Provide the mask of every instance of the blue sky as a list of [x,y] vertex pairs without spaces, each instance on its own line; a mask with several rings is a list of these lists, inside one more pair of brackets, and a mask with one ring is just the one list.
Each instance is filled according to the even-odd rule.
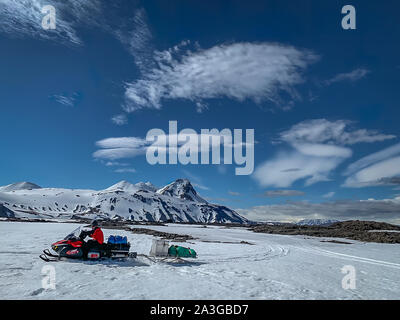
[[[121,180],[133,182],[150,181],[160,187],[180,177],[191,179],[202,196],[210,201],[226,205],[251,218],[287,220],[306,217],[363,218],[399,221],[400,186],[399,107],[399,26],[397,19],[400,5],[394,2],[364,1],[245,1],[205,1],[193,2],[171,1],[114,1],[87,0],[83,5],[80,1],[18,1],[4,0],[0,5],[0,99],[1,103],[0,186],[19,181],[30,181],[46,187],[103,189]],[[110,138],[128,138],[144,139],[149,129],[158,128],[168,131],[169,120],[178,120],[178,129],[255,129],[255,169],[252,175],[236,176],[233,165],[149,165],[144,156],[110,158],[97,156],[103,142]],[[41,8],[48,4],[54,5],[57,15],[56,30],[43,30]],[[351,3],[356,9],[356,30],[343,30],[341,7]]]

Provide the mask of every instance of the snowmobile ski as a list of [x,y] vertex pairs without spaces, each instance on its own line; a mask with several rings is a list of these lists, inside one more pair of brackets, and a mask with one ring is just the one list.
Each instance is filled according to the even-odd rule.
[[47,262],[56,262],[60,260],[59,258],[53,258],[49,257],[44,254],[42,254],[38,256],[44,261]]
[[48,249],[44,249],[46,250],[43,250],[43,252],[46,256],[55,258],[59,258],[59,255],[58,255],[51,253]]

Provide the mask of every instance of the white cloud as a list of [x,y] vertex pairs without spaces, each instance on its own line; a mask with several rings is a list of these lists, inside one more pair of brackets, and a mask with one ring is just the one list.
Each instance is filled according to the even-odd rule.
[[378,162],[389,158],[400,154],[400,143],[399,143],[380,151],[364,157],[348,166],[344,174],[349,175],[353,173],[371,165]]
[[329,192],[325,194],[321,197],[326,198],[332,198],[335,194],[335,192]]
[[155,53],[156,66],[144,72],[142,78],[127,85],[125,110],[131,112],[143,108],[150,108],[161,109],[161,99],[186,99],[195,102],[198,108],[204,106],[204,99],[224,97],[240,101],[248,99],[258,102],[268,100],[280,104],[282,100],[282,93],[293,99],[299,98],[293,86],[303,82],[301,71],[318,58],[311,52],[277,44],[267,43],[238,43],[215,46],[209,49],[203,49],[195,48],[194,51],[187,50],[182,53],[184,47],[188,42],[164,51]]
[[329,176],[330,172],[336,168],[345,158],[341,157],[331,157],[313,156],[305,155],[296,151],[289,152],[280,152],[273,158],[266,161],[256,168],[253,177],[258,181],[260,185],[265,187],[269,186],[281,188],[289,187],[296,181],[306,179],[305,184],[307,186],[311,185],[317,182],[330,180]]
[[105,166],[126,166],[130,165],[128,163],[124,163],[113,161],[107,161],[105,164]]
[[264,192],[266,193],[263,194],[268,197],[285,197],[296,196],[300,196],[305,195],[305,193],[301,191],[295,190],[272,190]]
[[211,189],[203,184],[202,178],[192,173],[187,170],[183,169],[182,172],[186,178],[188,178],[191,182],[194,187],[204,190],[209,190]]
[[[146,139],[138,137],[127,137],[107,138],[96,142],[96,146],[101,148],[93,153],[93,157],[98,159],[115,160],[125,158],[132,158],[137,156],[146,154],[147,148],[150,146],[158,146],[158,153],[166,153],[174,147],[169,146],[169,141],[177,141],[176,152],[183,145],[191,149],[191,153],[212,152],[212,148],[220,146],[235,148],[241,148],[246,146],[245,142],[236,143],[232,141],[232,137],[226,136],[226,142],[224,137],[222,134],[210,133],[206,135],[211,137],[208,145],[201,143],[201,134],[194,133],[190,134],[184,134],[181,137],[181,134],[167,134],[158,136],[156,142],[148,141]],[[221,164],[219,167],[223,167]]]
[[205,186],[197,183],[192,182],[192,185],[197,188],[204,190],[209,190],[211,189]]
[[[145,10],[141,8],[130,8],[136,4],[129,2],[123,5],[99,0],[54,0],[50,1],[38,0],[0,0],[0,32],[16,38],[31,37],[46,40],[56,41],[65,45],[82,45],[83,41],[79,33],[82,28],[94,28],[113,35],[121,42],[134,57],[137,65],[141,67],[148,62],[153,63],[152,53],[153,49],[150,41],[152,37],[148,24]],[[42,25],[42,19],[46,15],[40,11],[46,5],[52,5],[56,10],[56,28],[52,30],[43,30]]]
[[119,173],[134,173],[137,171],[133,168],[120,168],[115,170],[114,171],[114,172]]
[[400,155],[399,157],[395,157],[379,162],[361,170],[347,178],[343,186],[350,187],[361,187],[372,186],[387,185],[400,184]]
[[111,160],[115,160],[125,158],[132,158],[146,153],[146,149],[148,142],[144,139],[136,137],[119,137],[117,138],[107,138],[96,142],[96,144],[100,149],[94,152],[93,155],[94,158]]
[[239,196],[242,194],[238,193],[240,192],[228,191],[228,194],[234,196]]
[[78,95],[77,93],[74,93],[70,95],[65,94],[55,95],[50,96],[50,98],[61,104],[69,107],[73,107],[77,101]]
[[352,151],[348,148],[333,145],[325,144],[298,143],[291,145],[302,154],[309,156],[320,157],[332,157],[347,158],[352,156]]
[[137,148],[112,148],[108,149],[101,149],[94,152],[93,155],[95,158],[99,158],[113,160],[125,158],[131,158],[136,157],[136,156],[145,154],[145,149]]
[[116,115],[111,118],[111,120],[114,124],[119,125],[124,125],[128,123],[128,120],[126,115],[124,114],[118,114],[120,115]]
[[272,158],[264,162],[256,168],[253,177],[258,181],[261,186],[288,187],[298,180],[305,180],[305,185],[308,186],[318,182],[330,180],[330,174],[334,170],[345,160],[352,156],[352,150],[344,145],[351,145],[362,142],[369,143],[393,138],[396,136],[380,134],[375,131],[362,129],[360,130],[351,130],[347,128],[352,122],[345,120],[329,121],[325,119],[315,119],[301,122],[293,126],[288,130],[281,132],[277,141],[275,139],[275,144],[285,142],[293,149],[288,152],[281,152]]
[[303,121],[293,126],[288,130],[281,133],[279,140],[293,144],[300,143],[315,143],[313,144],[321,143],[345,145],[352,145],[358,143],[369,143],[382,141],[395,138],[395,135],[387,135],[378,133],[376,130],[368,130],[364,129],[352,130],[348,127],[352,126],[352,122],[347,120],[341,120],[331,121],[324,119],[314,119]]
[[84,1],[76,0],[71,0],[67,1],[61,0],[53,0],[50,4],[54,6],[56,10],[56,30],[44,30],[42,27],[42,20],[45,15],[41,11],[44,6],[49,4],[48,2],[36,0],[2,0],[0,3],[0,31],[14,37],[33,37],[48,40],[55,40],[66,43],[71,43],[77,45],[83,44],[81,40],[77,34],[75,29],[77,25],[83,25],[100,26],[96,18],[101,14],[101,2],[98,0],[88,0]]
[[[116,29],[110,30],[127,48],[134,58],[135,62],[139,69],[144,71],[147,68],[153,65],[154,61],[152,56],[154,49],[151,42],[152,38],[152,34],[148,25],[146,12],[142,7],[135,10],[132,18],[128,19],[128,23],[120,23]],[[115,18],[120,20],[117,16]]]
[[344,175],[348,176],[343,186],[348,187],[355,187],[357,188],[362,187],[386,185],[395,185],[400,184],[400,144],[396,144],[378,152],[369,155],[353,163],[345,170]]
[[349,220],[357,219],[362,220],[366,220],[383,221],[400,224],[400,197],[392,199],[376,200],[372,199],[368,200],[350,201],[336,201],[320,203],[296,202],[292,202],[287,204],[255,206],[248,209],[236,209],[237,212],[249,219],[257,221],[281,221],[294,222],[303,219],[326,219]]
[[148,142],[144,139],[137,137],[118,137],[116,138],[107,138],[96,142],[96,146],[103,148],[139,148],[144,146],[148,144]]
[[342,73],[337,75],[330,79],[325,81],[325,85],[330,85],[337,82],[346,81],[354,82],[363,78],[370,72],[368,69],[363,68],[359,68],[347,73]]
[[198,113],[202,113],[203,111],[208,109],[208,105],[204,103],[200,102],[196,102],[196,110]]

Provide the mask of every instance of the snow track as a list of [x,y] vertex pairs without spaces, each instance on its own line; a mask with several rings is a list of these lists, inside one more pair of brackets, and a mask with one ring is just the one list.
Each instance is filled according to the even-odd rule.
[[372,264],[384,267],[388,267],[398,269],[400,269],[400,264],[367,258],[356,256],[340,253],[322,249],[321,248],[311,247],[305,248],[297,247],[297,249],[309,253],[323,256],[328,257],[336,258],[353,261]]
[[[247,261],[266,261],[271,259],[278,258],[286,256],[289,252],[289,248],[284,247],[276,245],[268,245],[266,246],[258,245],[251,249],[252,246],[248,246],[251,248],[244,247],[242,254],[240,252],[231,256],[223,258],[218,258],[221,256],[218,252],[215,257],[206,254],[205,256],[207,260],[211,260],[215,263],[224,262]],[[229,251],[231,248],[230,246],[226,246],[225,250]],[[239,246],[236,244],[232,244],[232,246]],[[224,244],[221,244],[221,247],[224,248]],[[244,244],[240,246],[245,246]],[[202,259],[200,256],[200,260]]]

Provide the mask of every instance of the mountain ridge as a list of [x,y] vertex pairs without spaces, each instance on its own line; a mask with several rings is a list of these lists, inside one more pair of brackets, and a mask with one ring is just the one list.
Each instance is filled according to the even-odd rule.
[[133,221],[208,223],[248,223],[247,219],[227,207],[209,203],[199,195],[187,179],[178,179],[164,187],[158,189],[149,182],[141,182],[134,184],[123,180],[103,190],[70,189],[52,188],[21,189],[8,191],[0,191],[0,203],[9,214],[13,213],[15,217],[56,219],[93,218]]
[[0,187],[0,192],[6,192],[22,190],[41,189],[41,187],[31,182],[23,181],[25,182],[19,182]]

